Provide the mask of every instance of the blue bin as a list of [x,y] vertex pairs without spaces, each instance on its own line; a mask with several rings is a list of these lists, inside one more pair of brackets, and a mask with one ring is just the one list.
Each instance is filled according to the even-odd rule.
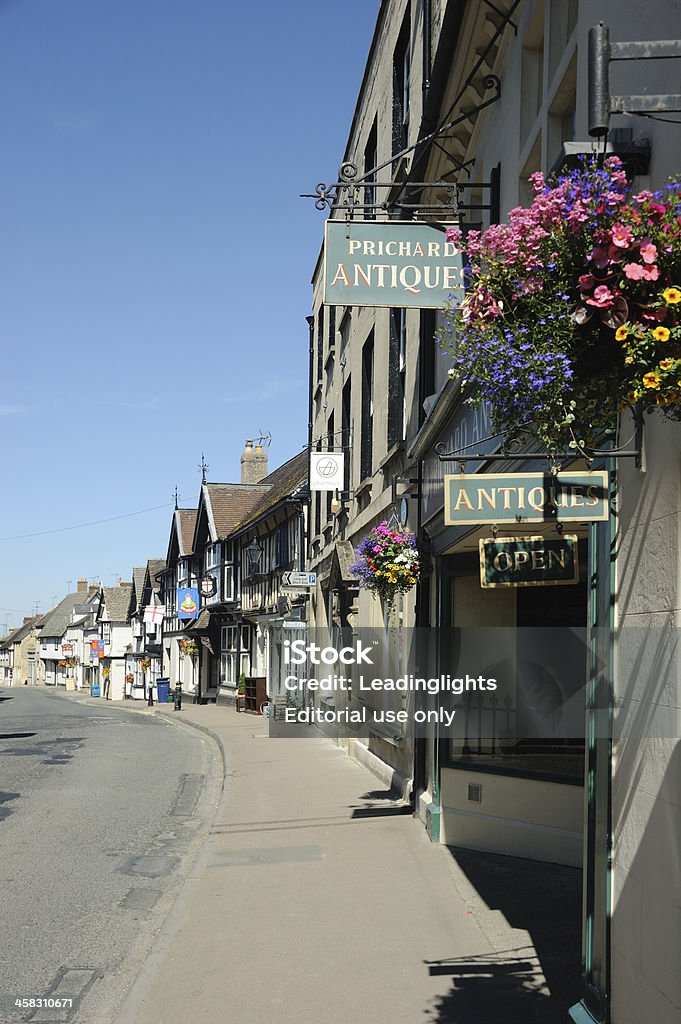
[[100,683],[93,683],[91,686],[91,697],[100,697]]
[[169,679],[158,679],[156,683],[157,691],[157,699],[159,703],[167,703],[169,694]]

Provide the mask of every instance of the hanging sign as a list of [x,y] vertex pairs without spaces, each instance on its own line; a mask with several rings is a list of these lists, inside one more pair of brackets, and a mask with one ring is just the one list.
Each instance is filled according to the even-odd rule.
[[178,619],[188,620],[197,618],[199,614],[199,592],[197,587],[185,588],[179,587],[177,590],[177,613]]
[[330,452],[310,452],[310,491],[327,491],[342,490],[344,486],[344,452],[328,451]]
[[557,538],[547,538],[539,536],[502,538],[484,538],[479,541],[481,587],[486,588],[561,585],[578,583],[578,539],[576,535],[562,535]]
[[434,223],[326,220],[324,259],[324,303],[341,306],[443,308],[453,295],[463,298],[463,264],[460,250],[453,243],[446,240],[447,225]]
[[563,472],[556,475],[537,473],[466,474],[448,475],[444,477],[445,525],[497,524],[511,522],[585,522],[606,521],[609,515],[607,471]]
[[199,582],[200,593],[202,598],[210,598],[216,595],[217,591],[217,580],[214,576],[206,575]]

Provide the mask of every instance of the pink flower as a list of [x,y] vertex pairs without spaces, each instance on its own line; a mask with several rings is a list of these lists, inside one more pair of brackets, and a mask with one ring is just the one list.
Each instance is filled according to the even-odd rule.
[[579,277],[578,282],[582,291],[591,291],[594,287],[596,283],[596,279],[590,274],[585,274]]
[[606,308],[610,306],[614,300],[615,297],[608,287],[604,285],[600,285],[594,289],[593,297],[586,299],[587,304],[600,308]]
[[633,197],[633,201],[642,204],[648,200],[652,199],[652,192],[644,190],[639,193]]
[[646,241],[640,248],[640,255],[645,264],[653,264],[658,256],[657,248],[651,241]]
[[632,263],[624,265],[623,270],[626,277],[630,280],[639,280],[654,281],[658,279],[659,275],[659,269],[655,266],[649,266]]
[[461,245],[462,237],[462,233],[460,229],[456,227],[448,227],[445,234],[445,238],[447,242],[454,243],[457,247]]
[[613,225],[611,232],[612,241],[613,245],[622,248],[628,248],[632,241],[632,236],[631,232],[627,226],[620,223]]

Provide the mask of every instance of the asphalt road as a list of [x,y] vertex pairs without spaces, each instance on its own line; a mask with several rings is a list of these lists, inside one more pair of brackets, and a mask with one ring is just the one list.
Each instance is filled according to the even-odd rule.
[[[19,687],[0,690],[0,877],[3,885],[0,918],[0,1021],[4,1024],[63,1022],[70,1024],[111,1024],[115,1008],[139,970],[174,901],[212,821],[221,788],[222,766],[213,741],[198,731],[144,711],[131,712],[117,707],[79,703],[70,696],[43,689]],[[32,1000],[33,1006],[16,1006],[16,1000]]]

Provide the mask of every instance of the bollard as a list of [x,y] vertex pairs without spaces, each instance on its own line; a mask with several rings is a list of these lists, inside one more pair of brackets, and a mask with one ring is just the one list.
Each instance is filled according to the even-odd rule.
[[153,692],[153,684],[150,680],[148,691],[148,707],[154,707]]
[[178,711],[182,710],[182,688],[181,683],[177,682],[174,692],[174,710]]

